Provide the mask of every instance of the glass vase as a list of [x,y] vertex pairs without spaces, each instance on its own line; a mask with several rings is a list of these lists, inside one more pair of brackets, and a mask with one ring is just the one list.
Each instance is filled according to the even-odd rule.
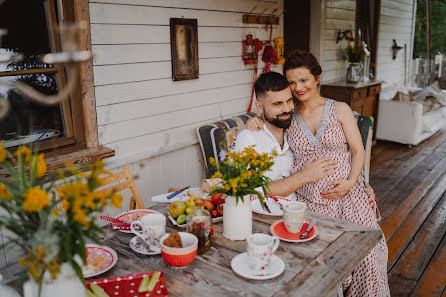
[[346,81],[350,83],[358,83],[361,76],[361,64],[358,62],[349,62],[347,69],[346,77]]

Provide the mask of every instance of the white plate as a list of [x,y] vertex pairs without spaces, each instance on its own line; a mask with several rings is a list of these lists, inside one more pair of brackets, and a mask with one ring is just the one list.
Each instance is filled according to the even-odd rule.
[[86,244],[86,248],[88,252],[87,259],[87,264],[82,267],[83,274],[85,278],[96,276],[105,272],[111,269],[117,262],[118,257],[116,252],[111,248],[106,246],[94,244]]
[[142,243],[142,239],[139,239],[138,241],[138,236],[134,236],[136,237],[132,238],[129,244],[131,249],[136,252],[141,254],[150,255],[156,255],[161,253],[161,251],[160,249],[156,250],[152,250],[148,249],[146,244]]
[[[185,227],[186,229],[187,223],[181,225],[180,226],[174,218],[169,215],[171,214],[169,214],[167,215],[169,219],[174,225],[184,229]],[[221,217],[212,218],[211,221],[211,223],[215,223],[223,221],[223,216],[219,216]]]
[[[130,224],[134,221],[138,220],[145,215],[157,213],[161,214],[161,213],[155,210],[149,209],[134,209],[136,210],[132,210],[124,212],[116,216],[115,218],[121,220]],[[134,233],[130,230],[118,230],[125,233]]]
[[[271,213],[267,212],[266,210],[262,208],[259,200],[257,196],[253,196],[249,199],[251,200],[252,210],[254,212],[261,214],[273,216],[282,216],[283,212],[277,204],[272,198],[268,198],[267,204],[269,208],[271,211]],[[278,199],[282,206],[292,202],[292,200],[288,199],[289,198],[277,196]]]
[[187,194],[190,192],[196,196],[200,198],[201,198],[205,199],[209,197],[209,194],[205,192],[201,191],[201,188],[192,188],[185,190],[174,197],[170,199],[166,199],[171,193],[166,193],[155,196],[152,197],[152,202],[161,203],[170,203],[175,201],[179,201],[186,202],[189,197],[191,197]]
[[260,280],[264,280],[273,278],[278,276],[284,271],[285,267],[283,260],[279,257],[273,254],[271,260],[268,270],[266,271],[264,275],[253,275],[249,267],[248,257],[247,253],[241,253],[233,258],[231,262],[231,267],[237,274],[241,276],[249,279]]

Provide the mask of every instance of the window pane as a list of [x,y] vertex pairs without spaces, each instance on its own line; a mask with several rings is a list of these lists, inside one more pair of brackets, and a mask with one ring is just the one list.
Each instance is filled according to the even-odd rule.
[[[0,120],[0,140],[4,142],[4,147],[6,148],[38,141],[45,141],[59,137],[65,136],[63,119],[60,105],[50,106],[41,105],[34,102],[29,99],[24,95],[12,88],[5,87],[0,90],[0,95],[6,98],[11,106],[8,114],[4,119]],[[5,77],[0,79],[19,80],[33,87],[37,90],[48,95],[52,95],[58,93],[57,74],[53,73],[46,73],[44,74],[36,74],[11,77]]]
[[17,70],[53,67],[39,62],[39,56],[51,52],[51,45],[48,27],[45,0],[4,0],[0,2],[0,28],[9,30],[7,35],[2,38],[0,51],[5,52],[19,52],[25,55],[25,61],[17,65],[10,63],[6,65],[0,65],[0,71]]

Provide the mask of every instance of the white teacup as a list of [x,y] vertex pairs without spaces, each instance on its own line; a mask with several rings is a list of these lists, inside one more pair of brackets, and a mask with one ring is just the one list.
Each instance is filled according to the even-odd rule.
[[150,249],[156,251],[160,250],[159,240],[162,235],[165,234],[166,220],[165,215],[154,213],[156,214],[150,214],[143,216],[140,220],[132,222],[130,226],[132,232],[142,239],[145,242],[149,245]]
[[284,206],[283,207],[283,211],[284,215],[283,216],[284,224],[286,228],[287,231],[291,233],[298,233],[301,229],[303,225],[305,220],[305,216],[306,204],[302,202],[298,202],[294,201]]
[[268,269],[272,256],[278,247],[280,242],[279,238],[267,234],[259,233],[255,233],[248,237],[247,242],[247,251],[249,262],[249,267],[253,275],[262,275],[266,273]]

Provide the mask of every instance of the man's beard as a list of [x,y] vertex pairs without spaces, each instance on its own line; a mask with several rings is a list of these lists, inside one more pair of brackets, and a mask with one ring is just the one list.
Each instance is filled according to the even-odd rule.
[[[276,127],[286,129],[291,125],[292,117],[294,111],[289,111],[291,112],[281,114],[277,116],[275,117],[277,118],[270,117],[265,110],[264,115],[264,120]],[[280,119],[279,116],[283,116],[286,115],[290,115],[289,119],[283,120]]]

